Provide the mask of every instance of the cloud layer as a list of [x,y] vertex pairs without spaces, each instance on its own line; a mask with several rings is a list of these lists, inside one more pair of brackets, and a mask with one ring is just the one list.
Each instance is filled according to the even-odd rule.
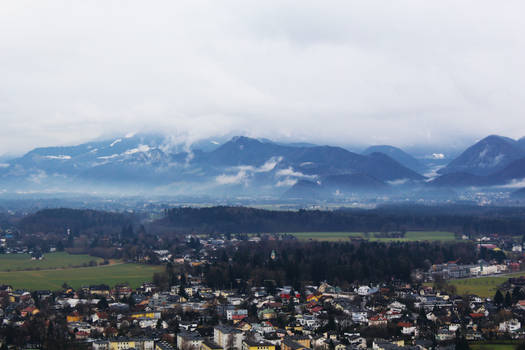
[[217,1],[209,0],[175,1],[33,1],[19,0],[4,3],[0,12],[0,139],[0,154],[24,151],[35,146],[78,143],[107,134],[122,134],[133,131],[164,131],[189,139],[232,133],[286,140],[298,140],[336,144],[392,144],[400,146],[462,142],[494,133],[515,137],[525,136],[523,118],[525,91],[522,86],[525,76],[525,22],[521,19],[525,9],[523,1],[393,1]]

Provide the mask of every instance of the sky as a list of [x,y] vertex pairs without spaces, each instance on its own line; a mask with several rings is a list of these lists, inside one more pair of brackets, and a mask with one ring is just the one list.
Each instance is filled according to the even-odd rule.
[[274,139],[344,145],[390,144],[402,147],[453,145],[463,146],[489,134],[498,134],[516,138],[525,136],[524,108],[525,54],[525,1],[422,1],[418,0],[308,1],[195,0],[185,1],[92,0],[36,1],[17,0],[1,3],[0,16],[0,154],[17,154],[39,146],[76,144],[109,135],[122,135],[130,132],[161,131],[190,141],[215,135],[236,134]]

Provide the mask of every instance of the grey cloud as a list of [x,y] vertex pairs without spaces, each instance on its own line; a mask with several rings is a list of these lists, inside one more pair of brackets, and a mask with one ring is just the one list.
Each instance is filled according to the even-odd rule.
[[0,122],[0,154],[25,151],[36,146],[78,143],[107,134],[124,134],[130,131],[164,131],[188,142],[201,138],[235,132],[254,136],[347,145],[388,143],[401,146],[449,144],[494,133],[517,137],[525,135],[522,103],[525,93],[521,86],[525,76],[525,24],[521,18],[525,5],[522,1],[453,1],[423,2],[414,0],[386,1],[176,1],[57,1],[36,2],[20,0],[4,3],[0,15]]

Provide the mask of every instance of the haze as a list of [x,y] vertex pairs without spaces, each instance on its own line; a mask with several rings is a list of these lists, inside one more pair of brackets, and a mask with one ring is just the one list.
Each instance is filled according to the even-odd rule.
[[520,1],[442,1],[436,2],[392,1],[220,1],[26,1],[3,2],[0,12],[0,139],[0,154],[17,154],[37,146],[78,143],[106,135],[140,131],[164,131],[188,140],[233,133],[274,139],[336,144],[391,144],[403,147],[418,145],[463,145],[488,134],[500,134],[516,138],[525,135],[523,119],[525,43],[524,3]]

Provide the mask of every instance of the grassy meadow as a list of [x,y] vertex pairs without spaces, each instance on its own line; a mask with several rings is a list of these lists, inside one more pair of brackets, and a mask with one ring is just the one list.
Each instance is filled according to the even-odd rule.
[[525,272],[517,272],[515,273],[502,275],[498,276],[494,276],[471,278],[452,280],[448,281],[448,283],[455,286],[458,294],[460,295],[467,294],[474,294],[480,296],[480,297],[491,298],[494,296],[499,286],[506,282],[510,277],[516,277],[525,276]]
[[136,288],[142,283],[151,281],[154,273],[162,271],[164,267],[138,264],[125,264],[104,265],[95,267],[85,267],[51,270],[15,271],[4,271],[0,272],[0,284],[7,284],[17,288],[33,290],[42,289],[56,290],[60,289],[64,282],[75,288],[93,284],[106,284],[112,286],[119,283],[127,282],[131,287]]
[[32,269],[54,269],[75,267],[79,267],[88,264],[92,261],[99,263],[103,261],[103,259],[86,255],[75,255],[64,252],[45,253],[43,260],[31,260],[31,256],[28,254],[0,254],[0,271],[16,271]]
[[456,287],[457,293],[461,295],[466,294],[474,294],[486,298],[492,298],[495,294],[499,286],[505,282],[506,282],[509,277],[507,276],[491,276],[489,277],[472,278],[452,280],[448,283]]
[[0,284],[7,284],[17,288],[34,290],[41,289],[58,290],[65,282],[74,288],[94,284],[106,284],[112,286],[119,283],[127,282],[134,288],[138,287],[141,283],[151,281],[154,273],[162,271],[164,267],[158,266],[113,262],[108,265],[102,265],[89,267],[90,262],[102,263],[103,259],[87,255],[76,255],[63,252],[46,253],[43,260],[31,260],[31,256],[27,254],[0,254]]

